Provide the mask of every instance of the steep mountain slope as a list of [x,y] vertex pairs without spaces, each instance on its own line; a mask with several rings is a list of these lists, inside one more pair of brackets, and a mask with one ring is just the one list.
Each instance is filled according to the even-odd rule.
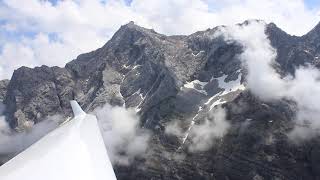
[[[146,159],[138,159],[130,166],[117,166],[116,171],[119,179],[319,179],[319,142],[315,139],[299,144],[289,143],[286,133],[293,128],[294,105],[291,101],[263,102],[254,96],[245,88],[246,69],[242,67],[239,56],[243,51],[242,45],[236,42],[228,42],[220,36],[214,36],[219,27],[202,31],[186,36],[166,36],[138,26],[131,22],[119,29],[111,39],[103,47],[92,52],[80,55],[63,68],[42,66],[33,69],[25,67],[17,69],[9,82],[0,81],[0,96],[6,106],[6,115],[11,127],[21,132],[50,115],[61,114],[70,116],[69,100],[76,99],[85,110],[90,111],[107,103],[128,108],[134,108],[141,117],[141,126],[150,129],[153,133],[148,154]],[[319,38],[320,24],[303,37],[290,36],[272,23],[266,26],[266,33],[278,54],[276,59],[278,63],[277,70],[281,75],[294,74],[296,66],[311,64],[319,66],[320,49]],[[188,131],[190,127],[207,117],[210,111],[219,105],[225,106],[231,127],[226,136],[216,142],[214,147],[204,152],[190,153],[187,148],[188,140]],[[172,136],[165,133],[165,126],[173,120],[181,122],[184,130],[181,136]],[[247,26],[251,21],[247,21],[237,26]],[[184,160],[177,160],[182,155]]]

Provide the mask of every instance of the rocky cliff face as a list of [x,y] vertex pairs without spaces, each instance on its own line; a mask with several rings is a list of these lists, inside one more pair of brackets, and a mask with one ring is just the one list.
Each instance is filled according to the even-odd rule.
[[[141,126],[149,129],[154,133],[150,145],[150,155],[145,159],[136,160],[131,166],[117,166],[116,172],[119,179],[255,179],[319,179],[320,158],[319,154],[320,148],[318,140],[314,139],[300,144],[289,143],[286,133],[293,128],[294,106],[291,102],[283,101],[270,103],[263,102],[252,95],[245,87],[245,82],[246,69],[241,68],[241,62],[238,55],[243,52],[243,48],[240,44],[227,42],[221,37],[214,35],[219,27],[202,31],[186,36],[166,36],[158,33],[153,30],[140,27],[131,22],[119,29],[112,38],[103,47],[92,52],[80,55],[63,68],[42,66],[33,69],[25,67],[21,67],[15,71],[10,81],[0,81],[0,98],[6,106],[6,115],[11,127],[18,131],[22,131],[50,115],[59,114],[70,116],[69,100],[76,99],[87,112],[107,103],[128,108],[136,108],[137,113],[141,116]],[[312,64],[318,67],[320,50],[319,37],[319,25],[309,33],[301,37],[290,36],[273,24],[267,24],[266,33],[278,54],[277,61],[279,65],[277,69],[282,75],[293,74],[296,67],[300,65]],[[213,107],[221,105],[227,109],[227,115],[231,125],[231,129],[223,139],[208,151],[196,153],[189,153],[185,147],[188,142],[187,133],[188,127],[204,118]],[[166,124],[174,119],[181,122],[187,131],[183,137],[173,137],[164,133]],[[172,154],[177,155],[181,154],[185,156],[183,161],[174,160]],[[242,106],[241,111],[235,110],[234,106]],[[242,27],[250,22],[243,22]],[[247,130],[243,131],[244,123]],[[171,154],[167,157],[164,152]]]
[[3,102],[4,98],[6,95],[7,91],[7,87],[9,83],[9,80],[1,80],[0,83],[0,102]]

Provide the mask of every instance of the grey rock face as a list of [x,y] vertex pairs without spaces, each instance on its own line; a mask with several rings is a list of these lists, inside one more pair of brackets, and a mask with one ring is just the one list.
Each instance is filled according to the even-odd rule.
[[1,80],[0,83],[0,102],[3,102],[5,96],[6,96],[7,89],[8,83],[9,85],[9,80]]
[[30,124],[37,123],[39,119],[43,118],[47,115],[51,115],[62,112],[58,95],[57,88],[55,82],[55,78],[54,73],[52,69],[46,66],[42,66],[34,69],[23,67],[18,70],[14,72],[13,76],[8,86],[8,90],[4,102],[7,105],[6,112],[8,116],[11,127],[17,128],[17,130],[22,130],[28,127]]
[[[138,26],[131,22],[121,27],[110,40],[100,49],[81,55],[67,64],[64,68],[43,66],[32,69],[26,67],[22,67],[15,71],[10,81],[0,81],[0,96],[6,105],[6,114],[12,128],[22,131],[50,115],[61,114],[65,116],[70,116],[69,100],[76,99],[87,112],[108,103],[129,108],[135,108],[141,117],[141,126],[150,129],[153,133],[149,154],[146,159],[138,159],[130,166],[117,166],[116,171],[119,179],[302,179],[319,179],[319,143],[316,139],[301,145],[293,145],[289,143],[285,134],[293,127],[292,122],[295,106],[290,102],[283,102],[265,103],[257,99],[249,92],[243,90],[241,85],[245,78],[246,70],[242,68],[238,55],[243,51],[241,46],[235,42],[227,44],[222,37],[212,36],[219,29],[217,28],[197,32],[188,36],[166,36]],[[189,141],[183,142],[182,138],[169,136],[164,133],[166,124],[173,120],[181,121],[186,130],[192,121],[199,121],[206,117],[209,111],[219,99],[228,102],[222,105],[228,110],[228,118],[231,124],[231,129],[227,135],[210,150],[199,153],[188,153],[186,146]],[[319,67],[319,25],[305,36],[299,37],[291,36],[280,29],[274,24],[268,24],[266,31],[273,47],[277,49],[278,55],[277,59],[278,65],[277,69],[282,75],[293,74],[296,66],[311,64]],[[224,87],[225,83],[235,83],[235,89]],[[178,156],[185,156],[183,161],[173,160]],[[242,109],[233,107],[240,104]],[[273,123],[269,122],[274,119],[278,120]]]

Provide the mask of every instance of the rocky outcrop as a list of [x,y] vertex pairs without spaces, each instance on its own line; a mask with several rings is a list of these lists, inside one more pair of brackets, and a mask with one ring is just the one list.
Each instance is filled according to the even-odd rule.
[[[9,84],[7,88],[7,91],[4,102],[6,106],[6,113],[11,127],[19,131],[22,131],[36,123],[40,121],[44,118],[50,115],[60,114],[64,112],[64,105],[68,99],[63,99],[65,91],[67,91],[68,86],[62,88],[61,84],[64,83],[61,77],[59,83],[58,80],[60,75],[62,76],[63,69],[54,67],[52,68],[45,66],[33,68],[22,67],[15,71]],[[65,77],[66,80],[69,77]],[[68,98],[72,98],[72,96]]]
[[[131,22],[119,29],[112,38],[102,48],[79,56],[67,64],[64,68],[43,66],[34,68],[21,67],[15,71],[10,81],[0,81],[0,98],[4,99],[7,118],[12,128],[21,131],[39,122],[49,115],[60,114],[66,116],[70,116],[69,100],[76,99],[87,112],[107,103],[128,108],[136,108],[137,113],[141,116],[141,126],[150,129],[153,133],[149,151],[146,159],[138,159],[130,166],[117,166],[116,171],[119,179],[319,179],[318,166],[319,143],[315,140],[298,145],[289,142],[285,134],[293,128],[292,119],[294,115],[294,103],[285,101],[269,103],[263,102],[255,97],[245,89],[244,83],[246,71],[242,66],[238,55],[243,51],[243,47],[235,42],[227,42],[220,36],[214,36],[219,27],[197,32],[188,36],[166,36],[158,33],[153,30],[140,27]],[[167,123],[173,120],[181,121],[186,130],[193,123],[205,118],[211,109],[221,103],[228,111],[228,118],[231,124],[231,131],[211,149],[200,153],[189,153],[186,148],[188,140],[183,137],[172,137],[165,134],[164,130]],[[277,51],[277,69],[282,75],[293,74],[297,66],[312,64],[319,67],[318,59],[320,51],[317,41],[319,30],[318,26],[305,36],[299,37],[289,35],[272,23],[267,25],[266,32],[273,46]],[[240,25],[244,26],[251,22],[247,21]]]

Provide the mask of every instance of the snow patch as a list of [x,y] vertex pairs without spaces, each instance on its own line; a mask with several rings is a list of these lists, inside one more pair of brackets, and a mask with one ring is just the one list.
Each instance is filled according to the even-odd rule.
[[126,69],[129,69],[130,67],[130,65],[125,65],[125,63],[122,67]]
[[133,70],[139,67],[140,66],[142,65],[136,65],[131,69]]
[[[198,80],[196,80],[189,82],[185,83],[183,87],[180,88],[180,90],[183,90],[183,88],[193,89],[203,94],[207,95],[207,93],[204,89],[204,87],[207,83],[208,85],[208,82],[202,82]],[[199,85],[198,86],[198,87],[195,86]]]
[[[208,99],[209,100],[203,104],[209,106],[210,104],[209,111],[211,111],[215,106],[223,104],[227,102],[223,97],[223,96],[236,91],[241,90],[241,91],[245,90],[245,86],[241,83],[241,79],[242,75],[240,72],[237,79],[233,81],[225,82],[225,78],[226,79],[228,75],[224,75],[218,78],[213,78],[209,81],[215,80],[214,79],[218,80],[219,89],[220,88],[224,89],[224,90],[214,95]],[[194,80],[185,84],[184,85],[181,89],[185,88],[194,89],[199,92],[203,94],[207,95],[207,93],[204,89],[204,86],[208,84],[208,82],[202,82],[198,80]],[[197,113],[193,118],[188,128],[185,132],[183,136],[181,146],[177,149],[180,149],[183,145],[187,139],[191,131],[191,130],[195,123],[196,119],[203,110],[204,110],[202,106],[199,106],[198,112]],[[196,85],[198,85],[197,89]],[[211,101],[216,100],[213,102]]]
[[226,95],[232,92],[238,91],[238,90],[242,91],[245,90],[245,86],[241,83],[241,74],[240,72],[237,79],[233,81],[225,82],[225,78],[226,79],[228,75],[224,75],[218,78],[212,78],[211,81],[215,79],[218,80],[218,84],[219,88],[225,89],[224,90],[220,92],[209,98],[205,105],[209,105],[210,104],[212,100],[219,98],[219,99],[212,103],[211,107],[210,105],[210,110],[214,107],[218,105],[226,103],[228,101],[223,100],[222,96]]
[[242,84],[241,83],[241,78],[242,74],[241,73],[239,74],[237,79],[233,81],[225,82],[225,78],[226,79],[228,75],[224,75],[218,78],[213,78],[218,80],[219,87],[224,89],[224,92],[221,94],[223,95],[239,90],[245,90],[245,86]]
[[192,55],[196,57],[197,56],[204,52],[203,50],[201,51],[200,51],[196,54],[192,53]]
[[310,54],[311,54],[309,50],[305,49],[307,50],[304,50],[305,53]]
[[195,122],[196,121],[192,120],[189,127],[188,128],[182,140],[181,146],[177,149],[180,149],[187,139],[191,130],[191,129],[195,123]]
[[210,109],[211,111],[215,106],[226,103],[227,101],[220,99],[211,104]]
[[140,104],[141,105],[145,98],[145,95],[144,97],[142,92],[141,94],[141,87],[140,89],[133,94],[133,95],[138,94],[142,100],[140,102],[135,109],[137,113],[141,110]]
[[224,91],[223,91],[221,92],[220,92],[209,98],[208,101],[203,104],[207,105],[214,99],[219,96],[223,94]]

